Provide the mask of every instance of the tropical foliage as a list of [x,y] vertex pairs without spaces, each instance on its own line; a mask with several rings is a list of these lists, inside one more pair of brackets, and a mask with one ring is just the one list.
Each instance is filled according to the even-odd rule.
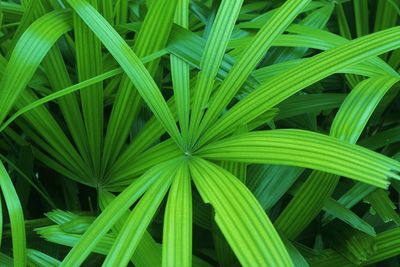
[[0,208],[0,266],[7,266],[243,266],[354,266],[381,263],[385,266],[400,266],[400,218],[396,206],[400,192],[400,107],[399,103],[400,57],[400,0],[394,0],[191,0],[2,0],[0,4],[0,186],[2,194]]

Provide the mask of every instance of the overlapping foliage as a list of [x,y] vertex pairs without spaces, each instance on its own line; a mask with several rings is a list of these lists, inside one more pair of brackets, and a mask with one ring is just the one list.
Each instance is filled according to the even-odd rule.
[[15,266],[262,266],[348,266],[367,265],[379,262],[399,267],[400,241],[400,219],[396,205],[400,187],[399,137],[400,4],[398,0],[351,0],[347,1],[311,0],[191,0],[36,0],[4,1],[0,2],[1,32],[0,75],[0,184],[2,195],[0,207],[0,266]]

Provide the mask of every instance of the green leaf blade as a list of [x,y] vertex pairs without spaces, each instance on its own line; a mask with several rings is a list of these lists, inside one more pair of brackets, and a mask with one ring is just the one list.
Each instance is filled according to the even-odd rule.
[[193,179],[205,202],[211,203],[216,211],[215,219],[217,223],[239,260],[243,266],[294,266],[279,236],[264,212],[248,189],[240,182],[234,176],[213,164],[199,158],[192,158],[190,162],[190,169]]

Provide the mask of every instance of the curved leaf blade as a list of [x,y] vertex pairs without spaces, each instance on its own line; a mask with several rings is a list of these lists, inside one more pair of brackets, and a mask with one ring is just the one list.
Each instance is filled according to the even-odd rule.
[[243,266],[283,266],[287,267],[293,265],[282,241],[263,210],[249,190],[234,176],[220,167],[200,158],[192,157],[189,164],[192,178],[204,201],[213,205],[216,212],[215,219],[219,227],[238,258],[240,262]]
[[[40,63],[59,37],[70,29],[72,24],[70,10],[50,12],[41,18],[43,19],[35,21],[21,37],[14,50],[7,65],[2,79],[0,85],[0,124],[13,106],[18,97],[26,87]],[[33,43],[31,37],[38,41]],[[49,28],[48,25],[54,25]]]
[[17,194],[10,178],[2,162],[0,160],[0,185],[5,201],[10,218],[11,228],[11,233],[13,249],[14,262],[14,266],[26,266],[27,259],[26,244],[25,224],[24,217],[21,205]]
[[400,163],[370,150],[354,145],[348,144],[331,137],[316,133],[302,130],[282,129],[284,130],[275,130],[255,132],[239,135],[210,144],[199,150],[198,155],[207,158],[215,160],[228,160],[252,163],[286,165],[310,168],[348,177],[379,187],[385,188],[389,185],[388,178],[400,178],[396,173],[400,171]]

